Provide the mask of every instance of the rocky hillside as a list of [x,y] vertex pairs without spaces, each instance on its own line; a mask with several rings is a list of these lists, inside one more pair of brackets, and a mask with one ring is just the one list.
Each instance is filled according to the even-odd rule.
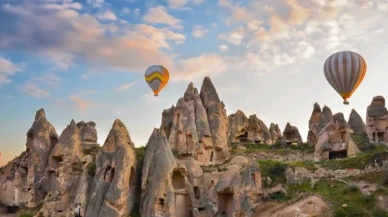
[[368,108],[365,122],[354,109],[347,121],[342,113],[334,113],[326,106],[314,105],[310,120],[306,120],[309,126],[307,144],[303,142],[297,127],[289,123],[282,129],[275,123],[266,124],[255,115],[247,117],[241,109],[227,117],[226,109],[210,79],[206,76],[199,92],[191,82],[182,97],[172,107],[162,112],[162,122],[159,129],[154,129],[145,147],[134,147],[130,134],[123,123],[118,119],[113,122],[112,127],[103,145],[97,144],[97,133],[94,122],[76,122],[72,120],[59,136],[43,110],[37,111],[34,122],[26,135],[26,151],[0,169],[0,216],[43,217],[74,217],[80,214],[84,217],[220,217],[238,217],[351,216],[355,216],[388,217],[388,151],[388,112],[385,106],[385,99],[381,96],[374,97]]

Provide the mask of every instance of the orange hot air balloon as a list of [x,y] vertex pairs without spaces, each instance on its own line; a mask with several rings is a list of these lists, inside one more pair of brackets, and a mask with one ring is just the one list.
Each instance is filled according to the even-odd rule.
[[341,51],[336,53],[335,53],[328,57],[324,64],[324,69],[323,69],[325,77],[329,84],[340,94],[344,101],[343,104],[350,105],[347,99],[351,97],[363,80],[366,74],[367,66],[366,62],[362,56],[355,52],[351,51]]
[[153,65],[149,67],[148,67],[145,72],[145,80],[154,93],[154,96],[158,96],[159,92],[165,87],[169,80],[169,71],[164,67],[160,65]]

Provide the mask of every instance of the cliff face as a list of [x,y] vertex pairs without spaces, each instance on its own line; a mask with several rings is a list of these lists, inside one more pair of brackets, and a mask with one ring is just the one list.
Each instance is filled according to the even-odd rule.
[[[293,201],[272,208],[267,202],[272,194],[286,191],[282,185],[272,186],[271,182],[279,182],[270,178],[275,173],[282,173],[282,165],[258,165],[257,159],[275,160],[281,158],[284,164],[292,158],[269,154],[276,145],[262,151],[252,152],[256,143],[272,144],[277,141],[288,145],[296,143],[300,146],[303,142],[297,127],[287,123],[282,133],[277,124],[271,124],[269,129],[256,115],[246,116],[240,109],[234,114],[226,116],[225,105],[220,100],[212,82],[206,76],[200,92],[190,83],[183,97],[179,99],[176,105],[163,111],[161,128],[153,131],[145,148],[145,153],[137,153],[128,131],[122,122],[116,118],[103,145],[97,144],[97,134],[95,122],[76,122],[72,120],[58,137],[53,126],[47,121],[44,109],[37,111],[33,125],[27,134],[26,151],[3,167],[0,172],[0,216],[4,213],[13,213],[22,208],[40,208],[35,217],[61,216],[74,217],[77,212],[86,217],[107,217],[150,216],[181,217],[258,216],[293,215],[297,214],[310,215],[309,207],[312,200],[317,201],[322,209],[315,210],[314,215],[324,213],[325,202],[319,198],[311,198],[311,200]],[[315,146],[314,156],[317,161],[354,156],[360,151],[350,135],[354,132],[361,134],[366,131],[372,140],[383,141],[387,113],[383,97],[375,97],[368,108],[366,128],[357,112],[353,110],[347,123],[342,113],[332,114],[330,109],[326,106],[321,110],[318,104],[315,105],[309,122],[311,141]],[[241,156],[241,150],[231,153],[229,143],[238,143],[241,147],[251,142],[250,156]],[[307,170],[287,168],[298,176],[304,176],[297,171]],[[297,155],[291,159],[302,159],[304,153],[299,151]],[[277,153],[294,151],[288,147]],[[382,164],[380,158],[376,164]]]
[[178,100],[177,104],[169,109],[164,110],[162,114],[162,123],[160,128],[164,130],[173,151],[177,152],[182,158],[193,158],[202,163],[207,163],[217,161],[223,161],[230,155],[228,142],[229,126],[228,119],[226,114],[225,105],[220,100],[216,90],[209,77],[205,77],[199,94],[197,89],[190,83],[183,97]]
[[386,107],[385,106],[385,98],[382,96],[377,96],[375,97],[374,97],[371,103],[367,108],[366,121],[366,130],[370,141],[376,143],[382,143],[388,146],[388,111]]
[[238,110],[235,114],[229,115],[228,119],[229,119],[229,129],[230,134],[229,139],[231,143],[261,143],[272,144],[273,142],[272,136],[269,130],[263,121],[259,120],[256,115],[251,115],[248,119],[242,111]]

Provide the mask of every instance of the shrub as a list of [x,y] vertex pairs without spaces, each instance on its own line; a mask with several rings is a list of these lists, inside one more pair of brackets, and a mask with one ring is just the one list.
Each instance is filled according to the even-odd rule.
[[282,202],[286,202],[287,200],[287,195],[282,192],[276,192],[271,194],[270,193],[269,198],[272,200]]
[[340,207],[342,208],[337,208],[334,212],[334,217],[366,217],[366,216],[363,210],[355,207],[348,207],[344,208]]
[[345,194],[349,193],[356,192],[359,190],[358,186],[353,184],[351,184],[347,185],[343,190],[344,195]]
[[375,210],[373,213],[373,217],[388,217],[388,212],[383,210]]

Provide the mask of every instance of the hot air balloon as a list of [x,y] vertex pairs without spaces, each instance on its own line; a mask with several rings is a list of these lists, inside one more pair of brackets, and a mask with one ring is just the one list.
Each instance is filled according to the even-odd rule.
[[169,71],[164,67],[160,65],[153,65],[149,67],[148,67],[145,72],[145,80],[154,93],[154,96],[158,96],[159,92],[163,89],[168,82],[169,78]]
[[328,57],[324,64],[324,74],[329,84],[340,94],[344,101],[343,104],[350,105],[347,99],[351,97],[354,92],[362,82],[365,76],[367,68],[367,65],[363,57],[357,53],[352,51],[342,51],[335,53]]

